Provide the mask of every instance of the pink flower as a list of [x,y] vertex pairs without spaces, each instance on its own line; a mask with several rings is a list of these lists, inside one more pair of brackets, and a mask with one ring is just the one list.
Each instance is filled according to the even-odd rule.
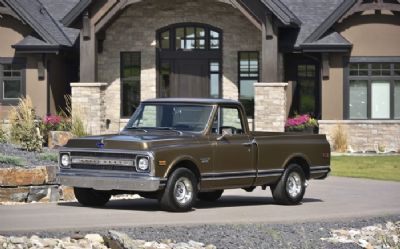
[[302,115],[291,118],[288,118],[288,119],[285,126],[287,127],[296,126],[302,125],[308,123],[310,119],[310,116],[307,114],[303,115]]
[[57,115],[48,115],[50,116],[45,116],[43,120],[44,124],[57,125],[62,121],[62,117]]

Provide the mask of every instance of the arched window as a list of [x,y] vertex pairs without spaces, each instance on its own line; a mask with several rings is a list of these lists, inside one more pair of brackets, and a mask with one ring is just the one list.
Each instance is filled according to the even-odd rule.
[[160,31],[158,39],[159,45],[160,50],[175,50],[179,51],[202,50],[221,50],[221,32],[209,26],[200,24],[176,24],[168,27]]

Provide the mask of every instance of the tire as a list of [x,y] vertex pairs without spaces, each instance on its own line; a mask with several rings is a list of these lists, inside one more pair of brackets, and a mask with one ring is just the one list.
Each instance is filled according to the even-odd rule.
[[213,202],[219,199],[222,195],[224,191],[225,190],[215,190],[217,191],[207,192],[202,192],[198,193],[198,199],[202,201]]
[[188,169],[184,168],[178,168],[171,174],[167,182],[166,187],[159,200],[162,209],[169,211],[176,212],[183,212],[191,210],[196,200],[198,191],[198,182],[193,172]]
[[111,197],[110,193],[104,191],[100,191],[88,188],[82,188],[74,187],[74,193],[76,198],[81,205],[94,207],[103,206],[109,201]]
[[277,184],[272,186],[271,187],[272,194],[275,201],[280,204],[287,205],[294,205],[299,204],[302,200],[305,193],[306,186],[305,183],[306,182],[305,175],[302,169],[299,165],[295,164],[290,164],[286,169],[284,173]]

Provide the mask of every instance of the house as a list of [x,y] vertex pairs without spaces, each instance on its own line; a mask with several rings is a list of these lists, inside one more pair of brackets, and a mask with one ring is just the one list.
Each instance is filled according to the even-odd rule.
[[308,113],[319,119],[321,133],[326,133],[331,141],[337,129],[343,129],[347,135],[349,144],[359,147],[381,146],[400,148],[400,4],[398,0],[107,0],[92,1],[82,0],[61,20],[62,26],[80,30],[79,82],[70,83],[74,110],[80,109],[86,119],[88,130],[93,134],[116,132],[122,127],[142,99],[161,97],[202,97],[238,99],[243,103],[255,129],[279,131],[283,129],[286,118],[291,115]]
[[78,65],[79,60],[77,42],[79,35],[79,30],[66,27],[61,21],[79,2],[79,0],[0,0],[0,115],[0,119],[7,119],[9,108],[17,104],[21,96],[31,96],[37,115],[41,117],[47,114],[56,113],[59,107],[65,106],[64,95],[70,92],[69,82],[78,80]]

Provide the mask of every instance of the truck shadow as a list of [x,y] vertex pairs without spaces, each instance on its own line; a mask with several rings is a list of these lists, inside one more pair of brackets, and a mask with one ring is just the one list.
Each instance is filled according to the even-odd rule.
[[[227,195],[220,197],[222,198],[214,202],[210,202],[202,201],[198,200],[193,208],[198,209],[207,209],[218,208],[250,206],[270,205],[274,205],[279,206],[279,204],[275,203],[272,197],[250,196],[241,196]],[[102,207],[91,207],[97,209],[110,209],[121,210],[144,211],[160,211],[160,207],[157,200],[139,198],[137,199],[112,200]],[[77,202],[61,202],[57,204],[61,206],[78,207],[83,207]],[[302,203],[324,202],[320,199],[310,198],[304,198]]]

